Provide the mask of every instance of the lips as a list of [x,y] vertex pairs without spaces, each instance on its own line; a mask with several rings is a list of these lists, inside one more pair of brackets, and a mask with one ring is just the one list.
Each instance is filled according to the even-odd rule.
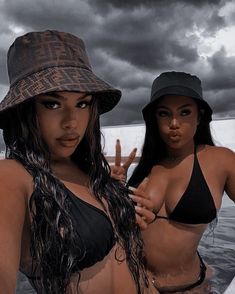
[[169,137],[174,137],[182,135],[177,131],[170,131],[169,133]]
[[57,142],[58,140],[60,144],[64,147],[73,147],[78,143],[80,136],[77,134],[66,134],[62,136],[58,138],[57,137]]
[[180,140],[181,134],[177,131],[170,131],[168,137],[169,135],[169,139],[174,142],[178,142]]

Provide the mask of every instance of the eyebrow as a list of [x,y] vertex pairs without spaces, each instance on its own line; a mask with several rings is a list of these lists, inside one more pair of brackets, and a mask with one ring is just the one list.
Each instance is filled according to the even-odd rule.
[[[185,104],[178,107],[177,109],[181,109],[187,107],[191,107],[194,105],[187,103],[189,104]],[[159,105],[159,107],[158,105],[156,109],[162,108],[165,109],[170,110],[170,108],[166,106],[162,105]]]
[[[60,100],[66,100],[67,98],[62,95],[59,94],[59,92],[50,92],[46,93],[43,95],[48,96],[59,99]],[[80,97],[78,97],[78,101],[79,100],[86,98],[86,97],[91,95],[91,93],[85,93]]]

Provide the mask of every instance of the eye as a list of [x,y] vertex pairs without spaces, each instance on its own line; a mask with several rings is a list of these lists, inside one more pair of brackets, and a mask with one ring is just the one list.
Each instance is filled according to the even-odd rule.
[[189,109],[183,109],[183,111],[182,109],[180,113],[181,115],[182,116],[187,116],[191,114],[191,110]]
[[56,101],[53,101],[49,100],[47,101],[41,101],[40,103],[48,109],[58,109],[60,107],[60,103]]
[[88,107],[91,103],[91,101],[89,101],[83,100],[85,101],[80,101],[77,103],[77,107],[83,109],[87,108],[87,105]]
[[166,110],[157,110],[156,115],[160,117],[167,117],[171,114]]

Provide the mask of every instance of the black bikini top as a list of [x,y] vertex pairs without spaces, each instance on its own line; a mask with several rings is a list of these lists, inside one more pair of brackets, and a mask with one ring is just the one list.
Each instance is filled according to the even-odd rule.
[[217,217],[217,212],[215,204],[212,196],[199,164],[195,149],[194,156],[194,161],[192,173],[189,183],[186,189],[173,211],[167,216],[163,216],[157,215],[156,218],[160,218],[174,221],[187,224],[207,224],[213,221]]
[[[99,261],[103,260],[106,255],[110,252],[115,243],[115,236],[112,224],[105,212],[98,208],[90,204],[75,196],[71,191],[67,189],[69,197],[71,201],[71,212],[74,229],[77,236],[77,240],[78,256],[76,265],[73,271],[80,271],[84,269],[93,265]],[[84,253],[81,257],[80,249],[81,248]]]
[[[104,211],[81,199],[74,195],[70,190],[65,187],[69,197],[71,203],[70,207],[71,217],[75,233],[77,238],[76,243],[73,247],[70,247],[76,257],[74,266],[72,270],[73,273],[83,270],[85,268],[90,267],[102,260],[107,256],[116,242],[115,236],[112,224],[109,218]],[[20,269],[31,281],[40,280],[40,275],[35,275],[33,276],[24,269]]]

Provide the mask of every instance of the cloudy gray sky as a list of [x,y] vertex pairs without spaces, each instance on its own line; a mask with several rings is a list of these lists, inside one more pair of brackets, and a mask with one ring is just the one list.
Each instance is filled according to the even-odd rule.
[[204,95],[215,111],[214,118],[221,117],[235,117],[235,1],[224,0],[198,1],[183,0],[179,1],[149,0],[86,0],[16,0],[0,0],[0,17],[1,21],[0,32],[0,99],[3,98],[8,89],[8,80],[6,66],[6,55],[9,47],[16,37],[30,31],[38,31],[48,29],[54,29],[72,33],[84,39],[93,68],[94,72],[105,80],[122,90],[123,94],[121,102],[112,112],[103,116],[102,125],[130,124],[142,122],[141,108],[149,101],[150,88],[153,79],[162,72],[168,70],[186,71],[197,75],[202,79],[204,90]]

